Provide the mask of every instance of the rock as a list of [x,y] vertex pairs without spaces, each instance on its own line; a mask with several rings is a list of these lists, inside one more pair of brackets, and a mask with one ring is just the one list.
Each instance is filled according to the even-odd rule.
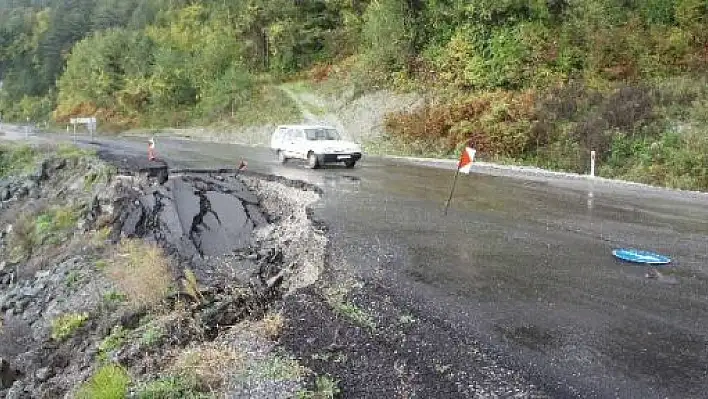
[[43,382],[47,381],[51,375],[50,376],[50,371],[49,367],[42,367],[35,372],[35,376],[38,381]]
[[120,325],[127,329],[134,329],[138,327],[141,319],[146,315],[146,310],[142,309],[135,310],[131,309],[124,309],[120,315]]
[[31,298],[35,297],[40,293],[41,289],[39,286],[28,286],[30,287],[26,287],[21,290],[21,295],[26,298]]
[[24,382],[18,380],[13,383],[11,387],[7,393],[6,399],[24,399],[30,396],[26,394]]
[[51,271],[49,270],[40,270],[35,273],[35,277],[36,279],[40,279],[48,277],[51,275]]
[[0,190],[0,200],[5,201],[9,200],[11,197],[12,196],[10,190],[7,188],[2,188],[4,189]]
[[30,299],[28,298],[22,298],[16,303],[15,308],[16,313],[22,313],[27,306],[29,305],[30,301]]
[[37,168],[36,172],[31,176],[34,178],[40,181],[42,180],[46,180],[48,177],[47,170],[49,166],[50,161],[48,160],[44,160]]
[[61,159],[55,160],[51,168],[54,170],[60,170],[65,168],[67,163],[66,164],[66,159],[62,158]]
[[113,204],[106,204],[101,207],[102,211],[109,215],[113,216],[115,212],[115,208]]
[[15,386],[17,380],[21,377],[20,373],[13,369],[9,363],[4,359],[0,357],[0,389],[7,389]]
[[22,188],[26,189],[28,192],[32,190],[37,188],[38,186],[36,182],[32,180],[27,180],[22,184]]
[[143,216],[143,208],[139,206],[134,206],[129,212],[123,224],[123,232],[127,237],[131,237],[135,236],[140,222]]

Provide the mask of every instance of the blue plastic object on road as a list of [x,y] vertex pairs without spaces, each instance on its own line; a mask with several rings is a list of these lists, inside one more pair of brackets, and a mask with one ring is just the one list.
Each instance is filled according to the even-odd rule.
[[612,254],[616,257],[622,260],[634,263],[648,264],[653,265],[662,265],[671,263],[671,259],[663,255],[651,252],[635,249],[620,248],[612,251]]

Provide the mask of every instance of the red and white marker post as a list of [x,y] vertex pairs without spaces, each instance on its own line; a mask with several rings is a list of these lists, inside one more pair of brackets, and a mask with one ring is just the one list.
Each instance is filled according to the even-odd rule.
[[470,140],[466,145],[462,152],[457,168],[451,189],[449,197],[445,205],[444,214],[447,215],[448,209],[452,199],[456,185],[457,180],[459,173],[469,174],[476,155],[476,151],[474,143]]
[[153,161],[156,159],[155,152],[155,144],[153,139],[150,139],[148,143],[148,159],[149,161]]

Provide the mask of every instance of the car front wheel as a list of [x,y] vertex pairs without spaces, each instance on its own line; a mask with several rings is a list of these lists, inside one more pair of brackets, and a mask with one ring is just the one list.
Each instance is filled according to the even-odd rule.
[[277,153],[278,161],[282,164],[286,163],[288,159],[285,157],[284,152],[279,150]]
[[356,161],[352,160],[348,160],[350,161],[345,161],[345,164],[346,168],[354,168]]

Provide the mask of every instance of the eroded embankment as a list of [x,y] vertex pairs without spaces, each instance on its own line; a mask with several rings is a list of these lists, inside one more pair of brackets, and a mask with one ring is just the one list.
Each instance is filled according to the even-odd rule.
[[[88,397],[107,388],[144,397],[178,397],[200,392],[215,395],[289,397],[304,389],[310,372],[286,355],[273,350],[284,318],[277,310],[283,294],[316,281],[323,265],[326,240],[320,228],[310,220],[308,207],[320,197],[316,188],[268,177],[204,171],[174,174],[164,183],[164,174],[151,179],[144,170],[110,166],[90,157],[81,156],[71,160],[52,158],[42,163],[35,174],[2,181],[0,189],[2,229],[0,275],[0,308],[3,312],[0,333],[0,395],[15,398]],[[164,396],[148,396],[157,392]]]

